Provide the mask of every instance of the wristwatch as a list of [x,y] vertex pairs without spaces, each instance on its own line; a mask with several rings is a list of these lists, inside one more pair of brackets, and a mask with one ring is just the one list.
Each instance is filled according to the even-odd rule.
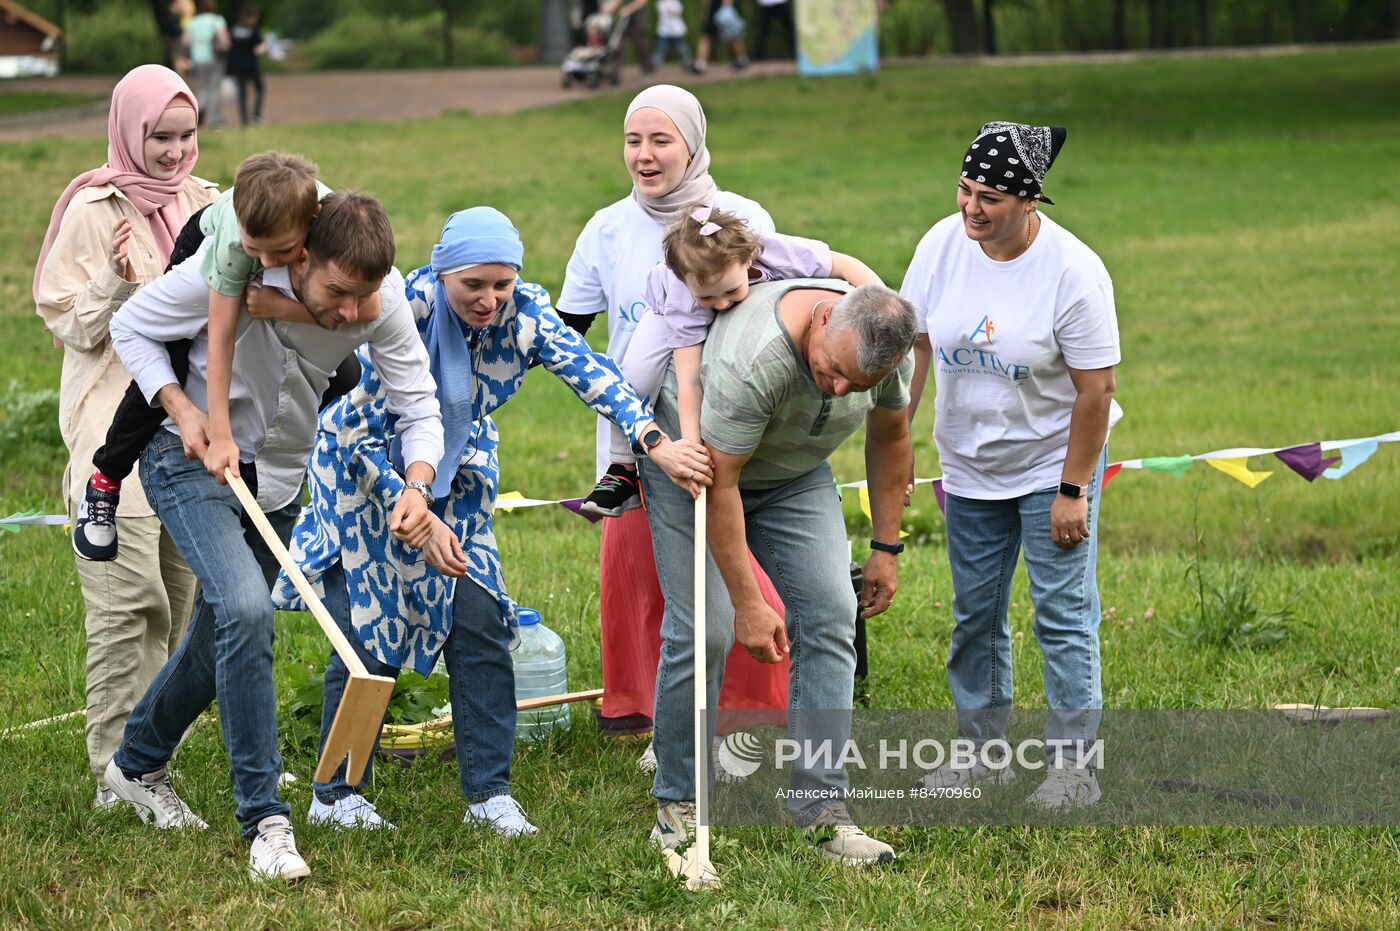
[[634,452],[640,456],[648,456],[651,449],[658,445],[666,436],[660,428],[653,426],[644,433],[638,442],[633,444]]
[[1064,481],[1059,484],[1059,494],[1070,498],[1081,498],[1085,496],[1087,492],[1087,486]]
[[430,508],[435,502],[435,497],[429,484],[421,481],[405,481],[405,488],[414,490],[419,492]]
[[885,552],[893,555],[897,555],[903,552],[905,548],[904,543],[886,543],[872,539],[870,542],[870,548],[875,551]]

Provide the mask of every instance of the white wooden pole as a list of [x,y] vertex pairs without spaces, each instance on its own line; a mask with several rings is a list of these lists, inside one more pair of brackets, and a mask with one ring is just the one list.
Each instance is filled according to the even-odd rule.
[[694,648],[695,750],[697,825],[692,851],[696,877],[702,877],[707,870],[711,870],[709,851],[709,783],[708,776],[711,748],[708,732],[707,693],[706,571],[707,567],[707,489],[703,487],[695,503],[694,532]]

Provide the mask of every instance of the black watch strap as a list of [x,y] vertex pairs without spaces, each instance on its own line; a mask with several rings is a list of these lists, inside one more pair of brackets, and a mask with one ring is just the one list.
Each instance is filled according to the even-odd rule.
[[904,543],[886,543],[872,539],[869,547],[873,550],[897,555],[903,552],[905,548]]

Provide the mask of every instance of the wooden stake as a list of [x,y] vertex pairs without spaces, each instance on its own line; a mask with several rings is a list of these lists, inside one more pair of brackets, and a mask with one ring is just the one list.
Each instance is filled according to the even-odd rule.
[[345,665],[348,673],[347,683],[315,772],[315,781],[322,783],[330,782],[341,761],[348,757],[346,779],[352,786],[361,779],[373,751],[395,682],[393,678],[370,675],[356,652],[287,551],[245,483],[226,469],[225,477],[268,547],[289,578]]

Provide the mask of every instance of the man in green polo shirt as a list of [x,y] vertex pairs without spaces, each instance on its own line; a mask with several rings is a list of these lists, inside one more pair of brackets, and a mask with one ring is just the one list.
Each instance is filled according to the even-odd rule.
[[[916,323],[915,309],[894,292],[877,284],[856,289],[836,280],[806,279],[754,285],[741,305],[715,319],[703,354],[701,431],[715,464],[707,514],[711,555],[706,602],[710,708],[716,707],[726,656],[735,638],[759,662],[777,662],[791,650],[790,693],[792,720],[799,741],[833,741],[838,751],[849,736],[853,689],[856,600],[850,585],[844,521],[828,457],[864,423],[866,427],[866,461],[875,533],[859,607],[866,618],[885,611],[897,587],[898,528],[912,452],[906,420]],[[654,741],[658,764],[653,790],[659,807],[652,839],[670,849],[687,843],[694,826],[693,669],[693,505],[690,496],[644,459],[642,474],[659,575],[666,602],[656,694]],[[892,861],[894,849],[856,828],[843,803],[848,778],[842,768],[794,768],[791,812],[815,847],[846,864]],[[780,617],[764,602],[747,560],[750,548],[782,596],[787,617]],[[657,421],[676,436],[675,378],[669,374],[655,406]]]

